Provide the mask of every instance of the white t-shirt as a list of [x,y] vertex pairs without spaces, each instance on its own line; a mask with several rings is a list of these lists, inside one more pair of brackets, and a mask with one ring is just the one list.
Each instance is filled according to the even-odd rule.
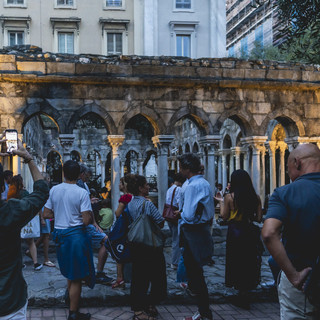
[[174,195],[173,202],[173,206],[179,208],[180,201],[180,197],[181,187],[178,186],[174,184],[167,190],[166,197],[166,204],[171,204],[172,197],[174,190],[176,190]]
[[64,229],[80,225],[83,225],[82,212],[87,211],[91,211],[91,205],[89,196],[86,190],[74,184],[65,183],[61,183],[50,190],[49,198],[44,206],[54,212],[54,227],[58,229]]

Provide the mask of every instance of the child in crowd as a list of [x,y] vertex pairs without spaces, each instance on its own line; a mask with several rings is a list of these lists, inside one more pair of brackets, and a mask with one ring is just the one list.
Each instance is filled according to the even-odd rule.
[[100,227],[105,231],[103,232],[108,232],[113,224],[114,218],[111,207],[111,200],[108,198],[101,201],[101,208],[99,211],[99,215],[101,219],[99,223]]

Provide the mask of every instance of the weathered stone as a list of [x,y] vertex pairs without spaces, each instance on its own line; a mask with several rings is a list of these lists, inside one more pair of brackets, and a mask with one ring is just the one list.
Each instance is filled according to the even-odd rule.
[[0,62],[0,73],[3,73],[16,71],[16,65],[15,63],[5,62]]
[[206,78],[206,77],[213,78],[221,78],[222,76],[222,68],[205,68],[201,67],[196,69],[196,73],[201,77]]
[[266,75],[266,70],[262,69],[245,69],[245,73],[244,78],[247,79],[265,79]]
[[52,62],[48,62],[46,63],[47,67],[47,74],[63,74],[61,75],[67,74],[71,75],[75,74],[75,64],[73,63],[68,63],[60,62],[62,63]]
[[13,55],[0,54],[0,63],[15,63],[16,61],[16,57],[17,56]]
[[302,79],[302,73],[299,69],[299,71],[295,70],[268,70],[266,74],[266,79],[269,80],[291,80],[298,81]]
[[28,62],[18,61],[16,62],[17,66],[17,70],[21,72],[22,73],[44,74],[46,73],[46,66],[45,62]]
[[82,64],[76,63],[75,66],[75,74],[79,75],[100,74],[106,74],[107,70],[107,65],[103,64]]
[[306,118],[319,118],[320,110],[320,104],[308,104],[306,105],[305,106],[305,114]]

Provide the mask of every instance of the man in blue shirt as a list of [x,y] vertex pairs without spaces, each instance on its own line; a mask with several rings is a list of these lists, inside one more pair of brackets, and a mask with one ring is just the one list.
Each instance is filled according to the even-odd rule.
[[315,308],[310,304],[302,290],[307,275],[319,254],[320,250],[319,232],[320,228],[320,212],[319,208],[320,198],[320,151],[316,145],[310,144],[302,144],[292,151],[288,159],[288,174],[293,183],[276,189],[270,198],[268,210],[262,233],[265,244],[282,271],[278,289],[281,314],[281,319],[285,320],[296,319],[317,319]]
[[196,296],[198,308],[198,312],[192,317],[185,318],[185,320],[199,320],[212,319],[212,313],[209,307],[209,299],[207,286],[203,274],[203,266],[210,262],[213,252],[213,243],[210,229],[214,213],[213,193],[209,184],[199,173],[200,169],[200,161],[198,157],[190,152],[179,157],[180,167],[180,171],[184,177],[188,179],[188,183],[185,188],[183,195],[183,205],[181,215],[181,219],[179,223],[180,227],[180,235],[181,243],[184,248],[183,256],[189,282],[188,283],[192,291]]

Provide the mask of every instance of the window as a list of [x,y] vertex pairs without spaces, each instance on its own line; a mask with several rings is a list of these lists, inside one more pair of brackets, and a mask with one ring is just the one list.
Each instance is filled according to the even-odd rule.
[[22,45],[24,44],[24,32],[22,31],[8,31],[8,38],[9,36],[8,42],[9,46]]
[[106,0],[106,7],[122,7],[122,0]]
[[74,33],[60,32],[58,34],[58,52],[61,53],[73,54],[74,52]]
[[110,55],[118,55],[122,54],[122,33],[107,33],[107,54]]
[[191,0],[175,0],[176,2],[176,9],[191,9]]
[[71,0],[57,0],[57,5],[60,6],[73,6],[74,4],[73,2],[75,1]]
[[191,42],[190,39],[190,35],[178,35],[177,33],[176,38],[176,55],[179,56],[190,57],[190,46]]
[[233,46],[229,48],[228,52],[228,56],[231,57],[235,57],[235,52],[234,48],[235,50],[234,46]]
[[242,39],[241,40],[241,55],[247,55],[248,53],[248,40],[247,42],[248,38],[246,37]]
[[255,41],[261,46],[263,46],[263,25],[261,25],[255,29]]
[[10,5],[24,5],[24,0],[7,0],[7,4]]

